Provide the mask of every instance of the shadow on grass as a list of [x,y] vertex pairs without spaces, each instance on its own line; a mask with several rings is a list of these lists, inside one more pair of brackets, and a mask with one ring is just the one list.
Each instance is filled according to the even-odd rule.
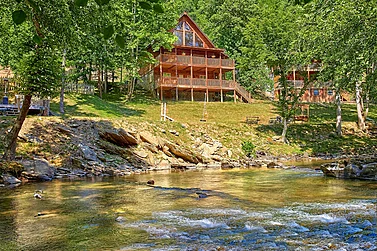
[[[376,154],[376,148],[374,147],[377,143],[377,138],[364,134],[359,134],[352,132],[348,132],[342,137],[338,137],[335,133],[336,108],[335,104],[310,104],[310,123],[303,123],[299,122],[290,124],[288,129],[287,136],[290,143],[299,146],[302,152],[309,150],[315,155],[324,154],[340,154],[344,153],[349,154],[359,154],[363,153],[372,154]],[[352,122],[356,123],[357,119],[356,104],[342,104],[342,122]],[[274,125],[261,125],[257,127],[257,130],[261,132],[270,134],[281,135],[283,128],[282,124],[276,124]],[[368,117],[373,120],[377,121],[376,105],[371,105]],[[274,112],[279,111],[275,104]]]
[[[328,154],[375,154],[376,150],[377,138],[366,135],[347,134],[342,137],[338,137],[335,133],[335,123],[291,123],[288,128],[287,137],[290,143],[299,146],[301,151],[311,151],[313,155]],[[280,135],[284,127],[280,124],[273,125],[261,125],[257,127],[257,130],[264,133],[273,133],[276,135]]]
[[[97,96],[93,95],[81,94],[77,94],[73,95],[70,95],[69,98],[75,100],[75,104],[73,105],[65,104],[65,114],[63,117],[77,116],[88,117],[116,118],[127,116],[141,116],[145,114],[145,110],[132,108],[127,107],[126,101],[126,97],[123,95],[117,94],[119,95],[112,94],[104,95],[102,100]],[[51,103],[51,109],[56,112],[59,110],[59,103]]]

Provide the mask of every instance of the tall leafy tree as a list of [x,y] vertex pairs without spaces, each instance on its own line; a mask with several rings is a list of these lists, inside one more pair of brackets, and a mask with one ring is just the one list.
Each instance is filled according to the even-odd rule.
[[359,1],[343,0],[329,1],[317,0],[312,2],[311,15],[312,26],[313,44],[313,49],[316,49],[318,57],[323,61],[322,79],[331,81],[336,89],[337,101],[337,133],[341,136],[341,99],[340,97],[342,90],[354,90],[357,110],[358,124],[361,129],[365,131],[365,120],[367,115],[370,93],[375,90],[375,81],[376,49],[376,28],[375,24],[377,20],[376,10],[377,6],[375,1]]

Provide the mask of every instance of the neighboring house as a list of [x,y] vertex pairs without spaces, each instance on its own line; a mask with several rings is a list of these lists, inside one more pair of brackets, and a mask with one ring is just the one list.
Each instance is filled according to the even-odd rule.
[[[304,84],[304,76],[299,74],[305,72],[308,81],[312,81],[309,85],[300,99],[301,102],[318,103],[330,103],[335,102],[336,95],[334,87],[329,82],[325,83],[322,83],[315,80],[315,76],[320,70],[320,63],[317,61],[313,61],[311,65],[304,67],[304,70],[298,71],[294,69],[288,74],[287,79],[295,89],[298,92],[303,88]],[[275,86],[274,94],[275,100],[278,100],[281,89],[278,84],[279,77],[274,77]],[[342,93],[342,97],[343,101],[349,100],[349,95]]]
[[235,65],[233,60],[228,58],[223,49],[216,48],[206,35],[202,32],[195,22],[185,12],[180,18],[178,24],[171,32],[178,37],[171,51],[162,48],[153,55],[157,61],[156,64],[147,66],[140,71],[142,78],[142,84],[156,93],[160,99],[202,101],[219,101],[223,102],[230,92],[233,101],[240,100],[247,102],[251,102],[251,94],[235,81]]

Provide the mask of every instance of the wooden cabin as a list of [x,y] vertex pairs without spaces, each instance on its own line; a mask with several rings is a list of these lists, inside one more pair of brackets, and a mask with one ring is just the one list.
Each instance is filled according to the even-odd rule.
[[[300,99],[301,102],[312,103],[331,103],[335,102],[336,96],[335,89],[330,82],[324,83],[319,82],[315,80],[321,66],[319,61],[313,60],[312,64],[306,66],[299,71],[293,69],[289,73],[287,77],[288,82],[293,86],[298,93],[304,86],[304,76],[300,75],[304,73],[306,78],[311,82]],[[279,76],[274,78],[274,99],[277,100],[279,99],[279,95],[281,90],[278,84]],[[350,101],[350,95],[345,92],[341,94],[343,101]]]
[[237,83],[235,77],[235,65],[234,60],[230,59],[225,53],[223,49],[217,48],[201,30],[195,22],[185,12],[180,18],[176,27],[170,31],[177,37],[172,50],[162,48],[154,54],[156,60],[156,64],[147,66],[140,71],[142,78],[142,84],[156,93],[158,97],[162,100],[221,101],[222,102],[227,99],[239,100],[246,102],[251,102],[251,97],[250,93]]

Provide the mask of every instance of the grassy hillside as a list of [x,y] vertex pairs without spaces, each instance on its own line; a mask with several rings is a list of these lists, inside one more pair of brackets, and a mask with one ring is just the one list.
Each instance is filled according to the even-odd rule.
[[[343,106],[344,132],[344,138],[335,137],[335,105],[311,105],[311,119],[309,123],[292,123],[289,128],[288,137],[290,144],[285,145],[272,139],[280,134],[282,129],[281,125],[268,125],[269,118],[278,116],[273,102],[261,101],[256,101],[250,104],[228,102],[224,103],[206,103],[207,122],[200,121],[203,116],[204,102],[167,102],[167,114],[176,122],[160,122],[160,102],[148,96],[139,94],[132,101],[127,103],[124,96],[114,95],[107,95],[101,100],[97,96],[81,95],[66,95],[66,114],[62,119],[77,118],[88,118],[106,120],[110,120],[115,127],[130,126],[137,130],[141,127],[154,131],[156,135],[161,133],[161,129],[178,131],[181,135],[173,140],[183,144],[189,144],[197,137],[201,137],[206,134],[219,141],[238,155],[242,155],[241,146],[242,142],[247,141],[251,142],[256,146],[256,150],[264,151],[274,155],[299,154],[308,153],[309,155],[351,153],[355,154],[375,151],[374,145],[377,143],[377,139],[358,131],[356,127],[356,114],[355,105],[347,104]],[[258,125],[250,125],[245,123],[246,116],[259,116],[261,120]],[[369,117],[377,122],[377,107],[372,106]],[[56,100],[51,106],[53,111],[58,112],[58,104]]]

